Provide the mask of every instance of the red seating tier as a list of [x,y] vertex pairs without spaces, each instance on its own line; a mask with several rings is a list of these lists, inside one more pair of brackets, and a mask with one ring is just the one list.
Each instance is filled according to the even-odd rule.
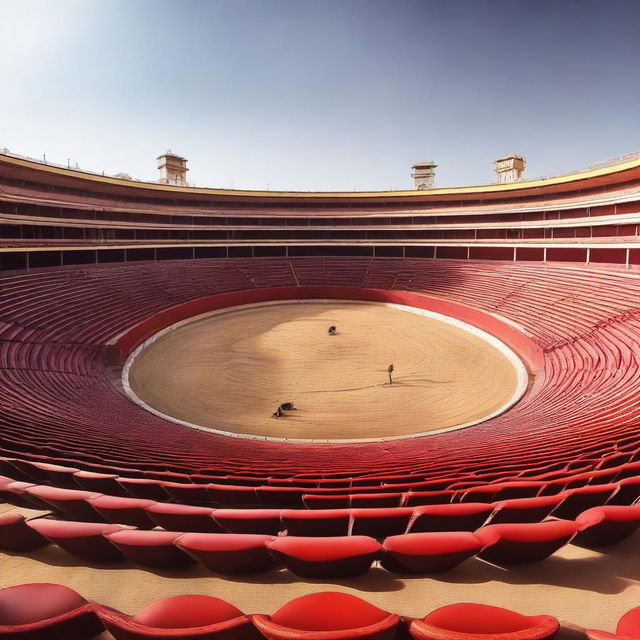
[[[72,269],[2,277],[1,286],[2,323],[18,330],[4,333],[12,350],[0,377],[6,451],[18,446],[23,454],[49,456],[48,462],[66,461],[69,466],[108,473],[107,467],[137,467],[141,459],[160,470],[195,470],[215,463],[218,472],[264,471],[267,476],[277,470],[292,473],[301,469],[322,473],[313,462],[315,445],[294,448],[282,443],[247,443],[165,424],[157,442],[151,444],[141,434],[157,432],[158,418],[132,407],[107,384],[98,348],[110,337],[164,307],[218,292],[277,285],[334,284],[426,291],[444,299],[495,312],[522,326],[546,352],[545,364],[529,394],[512,411],[485,424],[482,430],[466,429],[464,446],[457,446],[460,434],[455,432],[412,441],[387,443],[395,471],[404,467],[422,471],[424,478],[447,468],[449,474],[494,463],[513,463],[513,476],[540,461],[566,461],[584,453],[594,453],[593,469],[599,455],[611,455],[618,442],[634,443],[632,428],[637,411],[630,392],[638,373],[631,348],[640,327],[632,311],[637,294],[636,274],[566,265],[520,264],[418,260],[418,259],[296,259],[214,260]],[[376,455],[373,447],[333,446],[333,473],[349,468],[350,474],[389,471],[388,462]],[[23,359],[20,350],[36,343],[57,347]],[[436,445],[438,453],[437,463],[428,467]],[[597,385],[597,393],[585,395],[591,384]],[[578,438],[566,439],[568,431]]]

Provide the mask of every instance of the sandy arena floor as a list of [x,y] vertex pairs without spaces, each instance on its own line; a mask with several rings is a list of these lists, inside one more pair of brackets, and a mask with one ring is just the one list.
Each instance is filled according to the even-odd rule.
[[[390,437],[443,429],[481,420],[505,405],[517,389],[516,368],[501,352],[474,334],[441,321],[374,303],[323,302],[297,302],[248,308],[208,316],[179,327],[162,336],[141,352],[130,369],[129,380],[132,389],[146,404],[167,415],[190,423],[235,433],[294,439],[349,439]],[[271,417],[278,404],[292,401],[298,409],[280,420]],[[394,385],[386,385],[388,364],[395,364]],[[336,324],[339,334],[329,338],[327,328]]]

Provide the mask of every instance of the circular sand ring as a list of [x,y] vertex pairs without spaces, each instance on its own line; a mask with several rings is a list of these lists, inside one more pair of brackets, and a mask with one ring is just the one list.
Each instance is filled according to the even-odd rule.
[[[429,435],[472,426],[503,413],[520,399],[528,386],[527,370],[515,352],[493,335],[460,320],[426,309],[391,303],[315,299],[271,301],[219,309],[177,322],[154,334],[130,354],[123,369],[123,388],[135,402],[162,418],[189,427],[236,437],[278,441],[328,443],[371,442]],[[300,409],[279,420],[270,417],[277,405],[290,400]],[[386,369],[391,359],[396,367],[394,385],[388,386]],[[327,336],[327,327],[336,323],[339,335]]]

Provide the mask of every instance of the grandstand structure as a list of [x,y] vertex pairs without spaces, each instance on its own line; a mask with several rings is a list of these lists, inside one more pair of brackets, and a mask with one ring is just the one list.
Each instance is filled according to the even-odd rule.
[[[0,154],[0,414],[0,581],[0,637],[201,638],[345,639],[350,638],[571,638],[640,637],[636,601],[640,481],[640,236],[640,156],[566,175],[473,187],[334,193],[223,190],[125,180],[40,163]],[[322,443],[248,439],[184,427],[143,409],[123,393],[120,373],[130,354],[159,332],[204,313],[258,303],[326,299],[405,305],[450,316],[495,336],[519,356],[530,377],[521,398],[507,410],[467,429],[428,433],[382,441]],[[56,606],[33,607],[40,594]],[[46,593],[21,582],[49,583]],[[123,585],[130,578],[144,589]]]

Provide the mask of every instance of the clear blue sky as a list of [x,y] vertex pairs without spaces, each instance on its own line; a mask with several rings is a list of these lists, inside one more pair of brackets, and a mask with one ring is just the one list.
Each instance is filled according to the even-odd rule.
[[410,187],[410,164],[428,158],[439,162],[438,186],[485,183],[493,180],[492,160],[511,151],[527,157],[529,177],[562,173],[640,149],[640,0],[0,0],[0,146],[22,154],[78,164],[83,168],[113,173],[123,171],[138,179],[156,179],[155,157],[168,148],[189,158],[189,179],[199,186],[309,190],[396,189]]

